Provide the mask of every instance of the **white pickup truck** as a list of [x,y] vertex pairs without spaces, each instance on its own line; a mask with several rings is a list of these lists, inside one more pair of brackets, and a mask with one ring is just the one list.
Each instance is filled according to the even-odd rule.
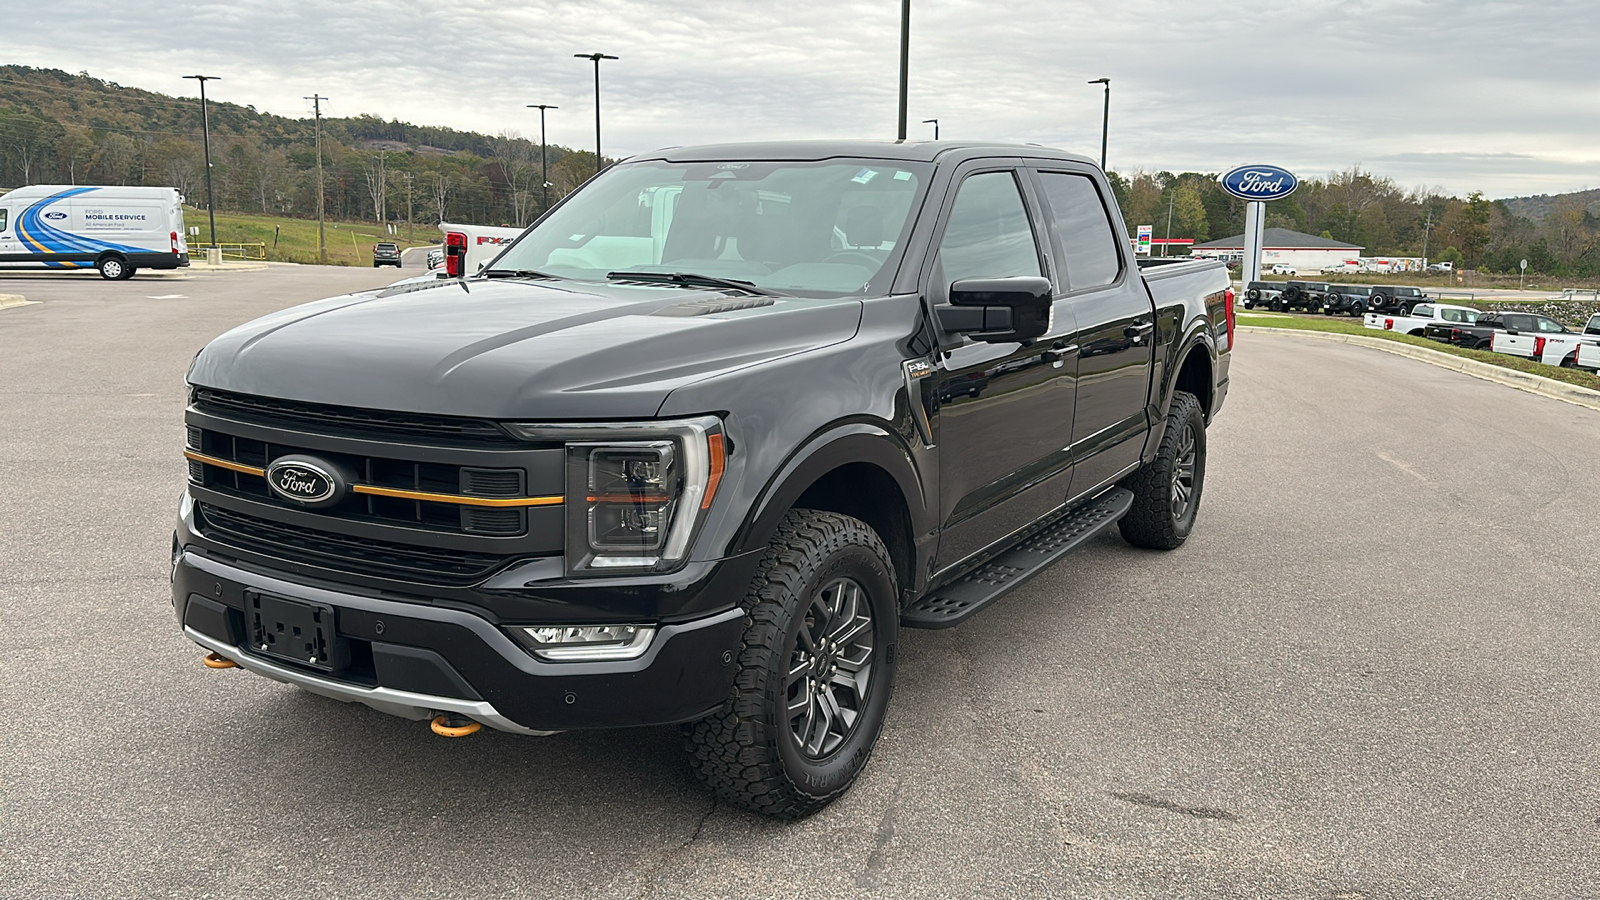
[[1496,332],[1491,338],[1491,349],[1497,352],[1534,359],[1549,365],[1600,369],[1600,313],[1595,313],[1581,332],[1542,332],[1530,333]]
[[1475,322],[1481,311],[1468,307],[1435,303],[1420,303],[1413,308],[1410,315],[1402,315],[1378,313],[1366,313],[1363,318],[1363,325],[1367,328],[1417,336],[1424,336],[1426,326],[1431,323],[1444,322],[1471,324]]

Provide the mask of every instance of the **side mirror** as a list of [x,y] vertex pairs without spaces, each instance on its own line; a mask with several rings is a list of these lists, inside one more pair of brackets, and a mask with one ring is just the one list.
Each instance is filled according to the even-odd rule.
[[1047,278],[1035,276],[1002,278],[976,278],[957,281],[949,286],[949,305],[935,308],[940,324],[947,332],[968,334],[975,340],[994,343],[1024,341],[1041,336],[1048,331],[1053,297],[1051,285]]

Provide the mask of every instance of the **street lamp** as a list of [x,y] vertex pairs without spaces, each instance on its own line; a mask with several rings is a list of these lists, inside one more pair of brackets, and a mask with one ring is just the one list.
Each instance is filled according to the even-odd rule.
[[1100,164],[1103,171],[1106,166],[1106,155],[1109,120],[1109,86],[1111,81],[1109,77],[1104,77],[1089,81],[1088,84],[1104,84],[1104,107],[1102,141],[1102,148]]
[[908,92],[910,17],[911,0],[902,0],[898,118],[898,140],[903,141],[907,139],[907,114]]
[[596,149],[597,154],[596,169],[596,175],[600,173],[603,167],[603,156],[601,152],[601,121],[600,98],[600,60],[616,60],[620,58],[596,52],[589,54],[574,54],[575,58],[591,59],[594,63],[595,83]]
[[939,140],[939,119],[935,118],[923,120],[923,124],[933,124],[934,128],[934,139],[935,141]]
[[542,202],[544,208],[547,212],[549,208],[548,195],[548,183],[546,144],[545,116],[548,109],[556,109],[560,107],[544,104],[531,104],[526,107],[540,109],[541,131],[541,168]]
[[199,81],[202,106],[203,138],[206,169],[207,199],[211,248],[216,248],[214,205],[214,197],[212,183],[212,169],[209,146],[209,133],[207,104],[204,84],[209,80],[220,80],[220,76],[196,75],[181,76],[186,80],[195,80]]

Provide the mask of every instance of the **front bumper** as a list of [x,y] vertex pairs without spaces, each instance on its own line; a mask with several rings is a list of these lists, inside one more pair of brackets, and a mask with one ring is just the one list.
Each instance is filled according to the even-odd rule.
[[[389,714],[418,720],[447,712],[468,716],[501,731],[535,734],[577,729],[668,724],[699,719],[720,705],[732,683],[745,614],[737,607],[692,620],[660,625],[648,651],[637,660],[597,662],[548,662],[535,657],[485,616],[433,603],[426,597],[398,599],[291,582],[269,572],[186,548],[175,557],[172,600],[181,629],[195,642],[238,663],[242,668],[343,701],[360,703]],[[349,642],[351,663],[334,675],[248,649],[245,610],[249,591],[333,607],[336,634]]]

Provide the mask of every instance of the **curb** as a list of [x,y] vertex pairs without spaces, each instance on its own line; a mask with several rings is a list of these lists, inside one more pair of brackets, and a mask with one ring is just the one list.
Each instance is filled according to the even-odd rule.
[[28,301],[23,295],[7,294],[0,294],[0,309],[23,306],[38,302],[40,301]]
[[1478,378],[1592,409],[1600,411],[1600,392],[1551,379],[1396,341],[1368,336],[1244,325],[1236,325],[1236,330],[1257,334],[1276,334],[1358,345],[1411,358]]

